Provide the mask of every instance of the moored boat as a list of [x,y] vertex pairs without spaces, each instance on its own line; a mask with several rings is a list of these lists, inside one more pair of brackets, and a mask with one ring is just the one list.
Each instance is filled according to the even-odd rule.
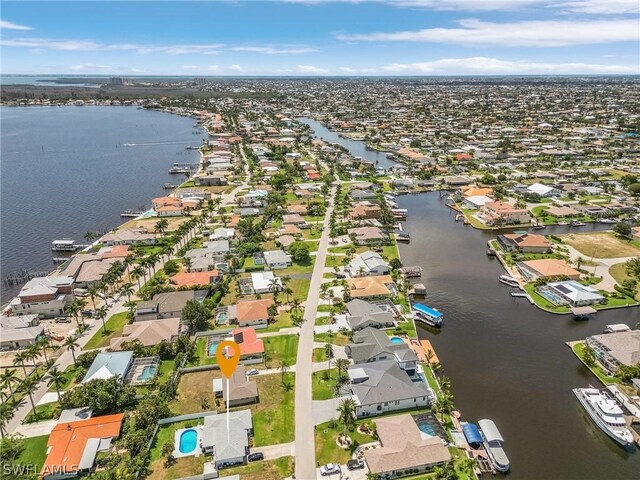
[[597,426],[610,437],[625,448],[633,449],[635,448],[633,435],[626,423],[623,410],[615,399],[609,396],[606,390],[600,390],[593,388],[575,388],[572,391],[582,406]]
[[421,321],[426,324],[431,326],[438,327],[442,326],[443,318],[443,314],[436,309],[427,306],[419,303],[417,303],[412,305],[412,311],[414,314],[414,319]]
[[516,279],[513,277],[509,275],[500,275],[499,280],[499,282],[514,288],[519,288],[520,286]]
[[482,434],[483,444],[491,462],[498,472],[505,473],[509,470],[510,466],[508,458],[505,453],[502,444],[504,440],[501,435],[494,422],[488,419],[483,419],[478,421],[478,425]]

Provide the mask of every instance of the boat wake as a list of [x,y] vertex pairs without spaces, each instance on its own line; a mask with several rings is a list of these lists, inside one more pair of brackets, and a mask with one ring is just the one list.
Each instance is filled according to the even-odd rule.
[[128,147],[145,146],[166,145],[187,144],[191,142],[177,141],[173,141],[175,142],[161,142],[139,143],[124,143],[123,146]]

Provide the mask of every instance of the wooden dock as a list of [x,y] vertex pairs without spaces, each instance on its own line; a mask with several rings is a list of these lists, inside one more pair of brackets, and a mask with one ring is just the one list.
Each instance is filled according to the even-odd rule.
[[[412,348],[422,363],[431,363],[429,364],[439,363],[439,360],[432,345],[429,340],[421,340],[418,342],[412,342]],[[431,359],[428,358],[428,353],[430,351],[432,352]]]

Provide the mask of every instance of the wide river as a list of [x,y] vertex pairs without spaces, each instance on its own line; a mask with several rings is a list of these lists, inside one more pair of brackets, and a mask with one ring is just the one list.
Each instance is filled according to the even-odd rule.
[[[113,228],[123,222],[119,214],[124,210],[150,204],[151,197],[163,195],[163,183],[179,183],[185,176],[167,174],[173,162],[198,162],[198,150],[184,150],[187,145],[200,145],[207,132],[193,128],[194,119],[130,107],[4,107],[0,108],[1,148],[0,213],[1,217],[0,258],[2,277],[21,270],[48,271],[53,268],[51,246],[52,240],[67,237],[86,244],[82,236],[88,231]],[[9,287],[2,282],[2,302],[8,301],[20,286]]]
[[[511,463],[510,479],[606,480],[640,479],[640,453],[630,454],[620,448],[594,425],[579,405],[571,390],[591,384],[598,385],[598,381],[564,343],[600,333],[606,324],[625,323],[632,326],[640,320],[640,308],[600,312],[590,321],[576,322],[568,316],[548,314],[529,304],[527,300],[510,298],[509,288],[499,283],[497,278],[504,272],[499,262],[486,256],[486,241],[496,237],[495,232],[481,231],[454,221],[454,214],[435,193],[399,196],[398,205],[410,211],[403,228],[411,234],[411,243],[399,245],[404,266],[419,265],[424,269],[422,278],[428,293],[425,303],[443,312],[446,325],[438,332],[419,329],[419,336],[431,340],[447,376],[451,378],[455,404],[467,422],[489,417],[495,421],[505,440],[505,449]],[[369,152],[361,142],[347,141],[315,121],[312,126],[316,136],[341,144],[357,156]],[[541,232],[547,234],[566,232],[567,227],[549,227]],[[589,224],[579,231],[602,230],[607,225]],[[359,143],[361,148],[353,151],[353,143]]]

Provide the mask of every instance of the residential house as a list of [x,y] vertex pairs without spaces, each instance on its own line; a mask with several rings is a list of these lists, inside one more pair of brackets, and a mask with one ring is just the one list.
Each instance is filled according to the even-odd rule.
[[604,297],[598,293],[597,289],[592,287],[583,285],[574,280],[568,280],[570,281],[552,282],[547,284],[547,287],[564,301],[573,307],[588,306],[604,300]]
[[395,360],[383,360],[350,366],[347,371],[350,381],[348,388],[356,406],[356,416],[359,418],[376,415],[391,411],[430,406],[435,398],[433,392],[422,382],[413,382],[406,372],[401,369]]
[[382,275],[380,276],[371,276],[351,278],[346,279],[347,286],[350,290],[350,294],[352,298],[367,299],[377,299],[388,298],[395,294],[395,286],[392,277],[389,275]]
[[579,211],[573,208],[569,207],[562,207],[552,206],[546,209],[546,213],[554,217],[560,218],[571,217],[580,215]]
[[378,227],[372,226],[363,226],[365,227],[352,228],[348,230],[348,234],[353,238],[356,245],[380,245],[388,242],[389,238],[388,234]]
[[478,210],[485,206],[486,204],[494,201],[493,199],[485,195],[477,195],[473,196],[470,196],[463,198],[463,206],[468,209],[474,210]]
[[306,228],[307,224],[306,220],[301,215],[297,214],[284,214],[283,217],[283,225],[294,225],[300,228]]
[[384,332],[375,328],[367,327],[353,335],[352,343],[347,345],[345,348],[346,355],[353,360],[355,364],[369,363],[379,361],[390,360],[394,360],[402,370],[406,372],[408,376],[415,377],[417,373],[418,358],[415,352],[404,342],[391,342],[389,336]]
[[93,470],[96,457],[99,452],[111,449],[113,440],[119,436],[124,417],[122,413],[114,414],[73,421],[63,421],[62,416],[49,435],[47,446],[47,455],[40,474],[45,480],[55,480],[74,477],[84,473],[88,473]]
[[210,240],[231,240],[235,238],[235,229],[231,228],[219,227],[214,230],[209,237]]
[[292,265],[292,261],[291,257],[281,250],[274,250],[270,251],[265,251],[263,254],[265,261],[267,265],[270,269],[279,269],[286,268]]
[[383,309],[376,305],[357,298],[348,302],[346,306],[348,314],[346,318],[352,330],[357,331],[368,327],[379,328],[390,328],[395,325],[393,313]]
[[189,300],[194,300],[201,303],[208,294],[208,290],[186,290],[184,291],[177,291],[160,293],[155,295],[152,300],[140,302],[136,307],[136,311],[134,319],[136,322],[140,321],[173,318],[180,318],[182,310]]
[[498,235],[497,240],[498,244],[507,252],[511,252],[516,251],[522,253],[547,253],[552,251],[552,243],[546,239],[546,236],[528,233],[514,233],[508,234]]
[[527,209],[516,208],[510,204],[500,201],[486,203],[481,209],[481,211],[488,224],[519,224],[528,223],[532,220]]
[[107,379],[118,376],[121,382],[125,378],[133,361],[133,351],[124,351],[122,352],[100,352],[95,358],[93,362],[87,371],[81,383],[86,383],[92,380],[99,379]]
[[388,273],[390,269],[389,265],[387,264],[377,252],[367,251],[355,256],[345,268],[352,277],[357,277],[377,275],[384,275]]
[[216,240],[204,242],[203,246],[208,252],[212,256],[223,256],[227,253],[231,251],[230,243],[228,239],[224,239],[222,240]]
[[63,315],[66,307],[73,299],[72,291],[74,278],[65,276],[51,276],[47,277],[37,277],[32,279],[25,283],[16,297],[10,302],[10,306],[13,313],[18,315],[29,314],[35,314],[45,318]]
[[100,242],[105,246],[120,245],[131,245],[135,244],[154,245],[157,243],[157,235],[153,233],[149,233],[146,228],[139,227],[137,228],[120,228],[108,233],[100,238]]
[[168,318],[170,319],[152,320],[125,325],[122,332],[122,336],[112,338],[110,342],[110,349],[113,351],[118,351],[122,349],[122,344],[126,342],[138,341],[146,347],[154,346],[163,341],[173,342],[180,335],[180,318]]
[[232,407],[249,404],[258,403],[259,399],[257,384],[254,380],[250,380],[246,374],[246,368],[244,364],[239,364],[227,381],[222,378],[213,379],[213,390],[216,397],[222,397],[225,406]]
[[34,344],[40,338],[44,335],[44,326],[40,324],[38,315],[33,314],[29,315],[9,316],[2,314],[0,317],[0,350],[4,350],[24,348]]
[[536,183],[531,185],[526,189],[529,194],[536,194],[541,197],[545,198],[562,195],[562,191],[556,188],[546,185],[540,183]]
[[431,471],[434,467],[442,465],[451,460],[451,454],[438,436],[429,436],[422,433],[411,415],[405,414],[375,420],[377,436],[381,447],[364,449],[364,458],[370,472],[376,475],[380,478],[391,479],[409,475],[420,474]]
[[280,278],[275,276],[272,271],[266,271],[262,272],[251,272],[251,278],[252,286],[254,293],[259,294],[272,293],[283,288],[282,283]]
[[593,349],[595,355],[598,361],[610,375],[616,375],[617,371],[620,366],[632,366],[640,363],[640,331],[636,330],[630,330],[626,331],[591,336],[586,338],[586,344]]
[[518,262],[516,267],[526,281],[531,282],[541,277],[547,277],[566,276],[570,279],[575,280],[580,280],[581,273],[573,268],[564,260],[552,258],[540,259]]
[[274,304],[273,298],[264,298],[257,300],[250,300],[238,302],[235,306],[235,318],[240,327],[245,327],[266,328],[268,324],[268,320],[269,316],[268,311],[268,307]]
[[223,275],[217,270],[212,270],[208,271],[194,272],[188,273],[184,271],[170,277],[170,282],[178,288],[183,287],[213,286],[218,284],[223,280]]
[[237,328],[231,331],[232,340],[240,346],[240,361],[244,364],[262,363],[265,349],[263,340],[258,337],[254,328],[247,327],[245,328]]
[[376,204],[368,202],[362,202],[353,206],[349,214],[349,219],[355,220],[380,219],[382,211],[380,206]]
[[208,415],[204,417],[204,423],[201,433],[201,447],[204,453],[212,455],[217,470],[233,465],[246,463],[249,452],[249,440],[253,435],[253,426],[251,414],[251,410],[232,411],[227,414]]

